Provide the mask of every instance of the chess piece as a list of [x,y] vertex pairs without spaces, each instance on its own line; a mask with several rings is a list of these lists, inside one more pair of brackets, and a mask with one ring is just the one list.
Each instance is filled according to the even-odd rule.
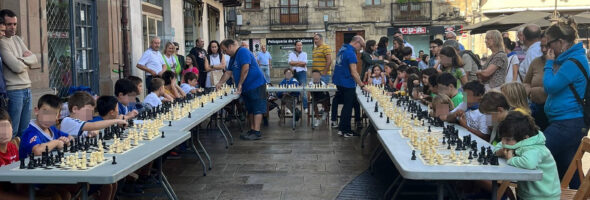
[[112,159],[113,159],[112,164],[115,165],[117,164],[116,160],[116,156],[113,156]]
[[447,137],[443,137],[442,144],[445,145],[446,143],[445,138]]
[[415,156],[416,151],[414,150],[412,150],[412,155],[411,160],[416,160],[416,154]]
[[431,126],[428,126],[428,131],[430,134],[431,130]]
[[165,138],[164,131],[162,131],[161,138]]
[[447,149],[451,149],[451,143],[449,141],[448,144]]
[[386,122],[386,123],[390,123],[390,121],[389,117],[387,117]]
[[22,158],[20,160],[20,167],[18,168],[23,169],[27,168],[25,166],[25,160],[26,159]]
[[383,112],[380,112],[380,118],[383,118]]
[[188,112],[188,118],[191,118],[191,114],[192,113]]
[[468,159],[471,160],[473,159],[472,153],[470,150]]

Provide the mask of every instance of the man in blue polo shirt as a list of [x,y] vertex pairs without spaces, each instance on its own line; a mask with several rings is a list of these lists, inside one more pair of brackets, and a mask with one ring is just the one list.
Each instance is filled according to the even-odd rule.
[[233,75],[233,77],[236,82],[237,94],[240,94],[244,101],[248,114],[251,130],[244,134],[240,135],[240,138],[246,140],[256,140],[261,139],[260,126],[263,116],[266,112],[267,105],[266,104],[266,80],[258,65],[257,61],[252,53],[246,48],[239,47],[235,41],[230,39],[227,39],[221,42],[221,49],[227,54],[231,56],[229,63],[229,67],[215,87],[219,90],[225,82]]
[[356,134],[351,129],[351,121],[352,109],[356,93],[355,94],[356,83],[364,90],[367,90],[361,80],[357,70],[357,57],[356,52],[365,47],[365,40],[359,35],[353,37],[350,43],[343,45],[336,55],[336,62],[332,79],[338,90],[334,99],[338,99],[343,105],[341,112],[338,134],[348,138]]

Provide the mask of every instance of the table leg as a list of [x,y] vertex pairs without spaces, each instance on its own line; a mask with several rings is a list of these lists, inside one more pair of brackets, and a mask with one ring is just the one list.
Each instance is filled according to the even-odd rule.
[[35,198],[35,191],[34,184],[29,184],[29,198],[30,200],[34,200]]
[[[191,137],[189,142],[190,144],[190,148],[192,148],[195,153],[195,154],[199,160],[202,164],[203,172],[203,176],[206,176],[206,173],[207,169],[204,161],[198,151],[194,144],[193,138],[193,134],[191,132]],[[211,161],[209,158],[209,169],[211,169]],[[197,141],[198,140],[200,144],[200,141],[198,139],[198,135],[197,137]]]
[[309,111],[311,114],[311,122],[312,130],[315,129],[314,123],[315,117],[315,113],[314,111],[316,107],[315,103],[315,99],[313,98],[311,98],[311,102],[312,108],[309,108],[310,111]]
[[361,132],[361,148],[364,148],[364,142],[369,133],[369,130],[373,127],[372,123],[370,123],[366,126],[368,127],[363,128],[363,130]]
[[437,186],[438,196],[438,200],[443,200],[444,198],[444,184],[442,183],[438,183]]
[[375,172],[374,171],[374,164],[382,153],[383,153],[383,149],[381,145],[378,145],[375,150],[375,152],[374,150],[371,156],[370,169],[371,173]]
[[496,200],[497,199],[498,185],[497,180],[492,180],[492,191],[491,198],[492,200]]
[[230,145],[233,145],[234,140],[232,135],[226,124],[224,120],[221,120],[221,124],[223,128],[227,131],[228,136],[230,140]]
[[[403,187],[406,181],[404,178],[401,178],[401,180],[401,181],[398,187],[394,193],[391,199],[393,200],[396,199],[396,198],[401,191],[401,190]],[[400,176],[401,177],[401,174]]]
[[224,139],[226,144],[225,147],[227,150],[229,146],[229,142],[228,139],[223,130],[221,127],[220,123],[216,123],[216,125],[217,127]]
[[400,175],[397,175],[393,182],[392,182],[388,188],[385,192],[383,198],[383,199],[387,199],[387,196],[391,191],[397,183],[398,182],[400,181],[401,177]]
[[[196,137],[197,141],[198,144],[203,151],[203,152],[205,155],[205,156],[209,163],[209,170],[213,169],[212,168],[212,162],[210,156],[202,144],[200,140],[200,131],[201,130],[197,129]],[[194,146],[194,143],[193,144]]]
[[293,113],[292,120],[292,130],[295,130],[296,122],[296,114],[297,116],[296,112],[297,114],[296,109],[296,98],[293,98],[292,113]]
[[81,194],[82,192],[82,200],[88,200],[88,183],[82,183]]
[[[158,160],[158,165],[159,165],[158,169],[159,181],[162,185],[163,188],[167,194],[169,198],[170,199],[174,200],[178,199],[172,188],[168,182],[162,171],[163,166],[162,161],[162,157],[160,157],[156,160]],[[194,150],[196,150],[195,148]]]

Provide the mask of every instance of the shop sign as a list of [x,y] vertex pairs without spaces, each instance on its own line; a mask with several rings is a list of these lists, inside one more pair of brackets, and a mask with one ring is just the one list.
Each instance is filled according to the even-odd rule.
[[402,34],[406,35],[419,34],[426,34],[427,32],[427,28],[425,27],[402,27],[404,28],[399,28],[399,30]]

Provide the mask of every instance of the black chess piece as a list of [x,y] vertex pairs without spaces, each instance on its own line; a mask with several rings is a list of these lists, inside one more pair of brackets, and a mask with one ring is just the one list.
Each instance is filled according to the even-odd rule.
[[373,97],[370,97],[370,101],[373,102]]
[[486,158],[484,158],[483,161],[482,165],[483,164],[484,165],[488,165],[489,163],[488,159]]
[[477,149],[476,147],[473,151],[473,157],[476,158],[478,157]]
[[411,160],[416,160],[416,154],[415,156],[416,151],[414,150],[412,150],[412,155]]
[[431,126],[428,126],[428,132],[431,132]]
[[390,123],[390,121],[389,117],[387,117],[386,122],[386,123]]
[[380,112],[380,118],[383,118],[383,112]]
[[214,98],[211,98],[211,103],[214,103]]
[[445,145],[446,143],[445,138],[447,137],[443,137],[442,144]]
[[451,149],[451,143],[449,141],[448,144],[447,149]]
[[19,168],[21,169],[25,169],[26,168],[25,163],[25,158],[20,158],[20,164]]
[[172,122],[170,120],[168,126],[172,126]]
[[188,118],[191,118],[191,112],[188,113]]
[[68,142],[64,143],[63,151],[69,151],[67,150],[68,146],[68,143],[66,143]]
[[161,138],[165,138],[165,133],[166,132],[162,131]]
[[201,103],[201,107],[204,107],[204,103],[202,101]]
[[370,99],[367,95],[367,100],[366,101],[367,103],[370,102]]
[[473,159],[473,156],[471,151],[469,151],[469,155],[468,159],[471,160]]
[[378,112],[378,102],[376,102],[375,105],[374,112]]
[[116,156],[113,156],[112,159],[113,159],[112,163],[113,165],[117,164],[116,160]]
[[482,157],[480,152],[480,155],[478,159],[476,160],[481,164],[482,163],[484,159],[483,160],[483,155]]

